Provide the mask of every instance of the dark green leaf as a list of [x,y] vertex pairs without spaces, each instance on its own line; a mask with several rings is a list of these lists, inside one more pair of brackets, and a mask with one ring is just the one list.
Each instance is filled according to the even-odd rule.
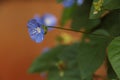
[[102,20],[100,26],[104,29],[109,32],[110,35],[114,37],[115,36],[119,36],[120,34],[120,9],[116,10],[111,11],[107,16],[105,16]]
[[[80,80],[79,69],[78,71],[75,69],[66,70],[63,72],[63,76],[60,76],[60,71],[56,69],[52,69],[54,70],[50,70],[48,74],[48,80]],[[77,74],[77,72],[78,72],[78,73]]]
[[[93,75],[93,74],[99,67],[103,62],[105,58],[106,50],[106,48],[110,40],[108,39],[107,38],[107,37],[102,38],[98,36],[94,37],[91,37],[90,35],[90,42],[88,43],[83,42],[81,43],[77,43],[65,48],[64,51],[59,55],[59,59],[64,61],[66,66],[65,70],[68,70],[66,71],[70,70],[75,69],[73,70],[77,69],[71,76],[75,74],[80,74],[80,79],[88,79],[88,77]],[[96,34],[108,36],[109,34],[104,30],[99,30],[95,32],[94,33]],[[70,73],[74,72],[72,71],[73,72],[68,72]]]
[[120,78],[120,37],[116,37],[110,44],[108,48],[108,57],[110,62],[118,77]]
[[55,48],[54,48],[48,52],[46,52],[41,55],[36,59],[35,60],[31,66],[29,70],[30,73],[34,73],[39,72],[39,73],[50,69],[51,68],[56,67],[56,63],[60,60],[59,59],[57,55],[59,55],[65,47],[66,46],[59,46]]
[[81,6],[77,6],[77,8],[75,10],[73,14],[74,14],[72,18],[72,23],[71,28],[75,30],[83,29],[88,30],[90,30],[95,27],[100,23],[100,20],[99,19],[95,19],[93,20],[89,19],[89,13],[92,1],[93,0],[85,0],[83,4]]
[[[104,5],[104,8],[109,10],[120,9],[120,0],[109,0],[109,2],[108,3]],[[108,0],[104,0],[106,1]]]
[[[59,59],[65,62],[65,69],[63,69],[64,74],[62,75],[64,76],[60,76],[60,70],[56,69],[54,69],[50,70],[48,74],[49,74],[48,79],[49,80],[80,80],[81,78],[79,66],[78,56],[80,52],[79,51],[79,45],[80,47],[79,43],[74,43],[76,44],[73,44],[68,47],[67,46],[65,50],[64,48],[63,54],[62,52],[59,56]],[[87,76],[89,77],[85,78],[87,80],[92,78],[92,76]]]
[[108,74],[108,78],[111,79],[117,79],[117,76],[110,63],[109,61],[107,64],[108,68],[107,72]]
[[108,45],[109,41],[107,38],[102,39],[104,38],[99,38],[99,35],[96,39],[96,37],[92,37],[90,38],[90,42],[84,42],[80,44],[79,53],[78,60],[79,58],[79,66],[81,74],[82,79],[86,78],[88,76],[92,75],[100,66],[103,62],[105,58],[107,43]]
[[105,30],[103,29],[99,29],[95,31],[92,33],[98,34],[102,36],[103,34],[103,37],[108,36],[109,38],[110,34]]
[[71,19],[71,18],[76,6],[74,4],[73,6],[68,8],[64,8],[63,11],[61,19],[60,25],[63,27],[68,20]]

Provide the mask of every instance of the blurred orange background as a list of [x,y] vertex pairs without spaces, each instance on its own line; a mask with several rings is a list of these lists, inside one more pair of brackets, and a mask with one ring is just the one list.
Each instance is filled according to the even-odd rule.
[[54,38],[52,38],[50,37],[54,37],[54,31],[47,34],[45,39],[42,43],[38,44],[37,44],[30,39],[26,25],[28,20],[34,16],[35,14],[39,14],[42,15],[45,13],[50,13],[54,15],[59,19],[59,16],[60,18],[62,8],[61,5],[58,5],[55,0],[46,0],[28,1],[22,1],[18,0],[20,1],[6,1],[0,2],[0,80],[40,80],[40,76],[39,74],[35,75],[31,75],[27,73],[27,70],[32,62],[40,53],[43,48],[55,45],[50,42],[54,42]]
[[[30,39],[26,25],[28,20],[34,16],[35,14],[39,14],[42,15],[46,13],[50,13],[56,16],[59,22],[61,16],[62,8],[61,4],[57,4],[56,0],[17,0],[1,0],[0,5],[0,80],[42,80],[42,78],[40,78],[40,74],[36,74],[32,75],[27,73],[27,71],[32,62],[40,53],[45,47],[51,47],[55,45],[53,42],[56,40],[54,40],[57,33],[58,35],[60,31],[56,30],[53,31],[46,35],[46,36],[43,42],[39,44],[37,44]],[[98,71],[103,74],[104,72],[103,73],[104,69],[102,72],[100,71],[102,70]]]

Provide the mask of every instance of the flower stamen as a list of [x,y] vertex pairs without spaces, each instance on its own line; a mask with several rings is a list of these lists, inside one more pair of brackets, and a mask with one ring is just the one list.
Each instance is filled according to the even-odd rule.
[[41,33],[41,31],[40,27],[38,27],[34,29],[39,33]]
[[103,4],[103,0],[98,0],[98,2],[93,2],[94,8],[95,9],[93,13],[94,14],[98,14],[99,11],[101,11],[101,8]]

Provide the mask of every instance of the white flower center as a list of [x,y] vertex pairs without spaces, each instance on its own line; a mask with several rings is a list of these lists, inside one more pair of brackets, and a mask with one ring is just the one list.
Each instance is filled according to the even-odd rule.
[[38,27],[34,29],[39,33],[41,33],[41,29],[42,28]]

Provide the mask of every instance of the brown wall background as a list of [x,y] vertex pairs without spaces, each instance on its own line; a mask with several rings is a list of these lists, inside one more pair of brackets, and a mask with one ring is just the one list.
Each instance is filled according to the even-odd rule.
[[[5,1],[3,0],[3,2],[0,2],[0,80],[42,80],[42,77],[41,79],[39,74],[37,74],[31,75],[27,73],[27,70],[34,59],[39,55],[43,48],[47,47],[51,47],[54,46],[54,37],[62,31],[58,30],[55,30],[47,34],[43,42],[39,44],[37,44],[31,40],[27,31],[27,29],[26,24],[29,19],[33,17],[34,14],[38,14],[42,15],[45,13],[49,13],[54,14],[58,19],[58,23],[60,18],[62,8],[61,4],[57,4],[56,1],[57,0],[36,0],[38,1],[30,0],[32,1],[26,0],[27,1],[21,0],[22,1],[11,0]],[[99,71],[102,75],[104,72],[100,70]],[[72,34],[74,34],[73,32]]]
[[54,38],[50,38],[55,36],[53,33],[57,31],[48,32],[50,33],[46,35],[45,39],[42,43],[38,44],[37,44],[30,39],[27,29],[26,24],[28,20],[34,16],[34,14],[38,14],[42,15],[45,13],[49,13],[54,14],[58,19],[60,16],[62,8],[61,6],[57,4],[55,0],[40,0],[38,1],[7,1],[0,3],[0,80],[40,80],[40,76],[39,74],[33,75],[28,74],[27,71],[27,70],[32,62],[35,58],[36,56],[40,55],[41,50],[45,47],[48,47],[54,45],[54,44],[50,43],[54,41]]

